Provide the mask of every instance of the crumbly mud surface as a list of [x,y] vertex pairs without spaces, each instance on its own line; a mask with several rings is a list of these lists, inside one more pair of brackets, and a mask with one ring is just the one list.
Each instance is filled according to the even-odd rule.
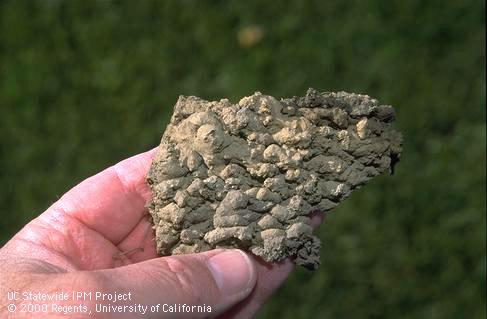
[[394,109],[368,96],[343,92],[321,93],[310,88],[304,97],[280,99],[258,93],[242,98],[236,105],[225,99],[211,102],[192,96],[181,96],[175,106],[172,118],[164,133],[159,147],[147,176],[152,193],[148,208],[154,223],[158,253],[162,255],[193,253],[221,247],[235,247],[249,251],[269,262],[275,262],[294,255],[296,263],[310,269],[316,269],[319,264],[320,241],[311,231],[309,214],[314,211],[329,211],[372,177],[393,169],[401,154],[401,135],[390,126],[395,118]]

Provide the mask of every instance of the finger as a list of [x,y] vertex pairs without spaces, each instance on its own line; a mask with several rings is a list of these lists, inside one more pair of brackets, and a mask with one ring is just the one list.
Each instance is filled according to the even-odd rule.
[[145,176],[149,168],[156,149],[153,149],[147,152],[139,154],[123,161],[85,180],[69,191],[47,210],[61,211],[77,219],[88,227],[99,233],[116,245],[120,243],[142,219],[145,204],[150,196],[150,191],[145,181]]
[[[291,258],[287,258],[281,262],[277,263],[271,263],[265,262],[259,257],[253,256],[256,265],[258,281],[255,288],[251,295],[243,301],[231,309],[224,317],[226,319],[252,318],[266,301],[285,281],[294,268],[294,263]],[[325,218],[325,213],[317,210],[309,214],[311,226],[315,229],[319,227]]]
[[155,237],[151,222],[148,218],[142,218],[140,221],[130,234],[117,246],[120,252],[118,255],[123,255],[127,257],[132,262],[139,262],[143,261],[157,257]]
[[257,275],[257,282],[255,288],[247,298],[232,308],[223,318],[227,319],[252,318],[271,295],[282,285],[294,268],[294,263],[289,257],[278,263],[268,263],[257,257],[253,256],[256,265]]
[[310,219],[310,223],[311,227],[315,230],[324,222],[326,214],[319,210],[316,210],[309,214]]
[[192,306],[200,306],[201,310],[210,308],[211,312],[206,311],[202,312],[195,311],[187,313],[165,313],[161,311],[153,315],[158,318],[164,317],[179,318],[193,318],[213,316],[220,314],[250,294],[256,282],[256,271],[253,262],[246,254],[239,250],[215,250],[204,253],[165,257],[153,259],[136,264],[97,272],[102,274],[107,284],[106,291],[131,292],[134,298],[130,303],[136,303],[153,305],[160,304],[172,305],[177,304]]
[[42,214],[33,220],[10,240],[5,247],[13,257],[18,256],[27,256],[41,260],[46,260],[53,264],[66,270],[72,271],[81,269],[86,270],[109,268],[119,265],[128,264],[130,260],[116,260],[112,257],[119,252],[118,248],[95,231],[81,223],[78,219],[73,218],[63,212],[55,210],[51,210]]

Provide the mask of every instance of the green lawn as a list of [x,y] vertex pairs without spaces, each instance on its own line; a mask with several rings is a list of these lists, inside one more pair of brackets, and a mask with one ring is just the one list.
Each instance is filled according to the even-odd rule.
[[[301,95],[309,86],[324,91],[342,90],[368,94],[397,109],[397,126],[405,135],[404,153],[395,175],[378,177],[335,209],[319,232],[323,243],[321,268],[313,273],[298,269],[260,313],[260,318],[485,318],[486,229],[485,174],[486,155],[485,26],[483,2],[470,0],[332,1],[81,1],[44,0],[40,1],[0,1],[0,243],[4,243],[29,220],[40,213],[77,182],[124,158],[156,146],[179,94],[196,95],[209,99],[228,97],[233,101],[257,91],[277,96]],[[250,40],[238,39],[242,32],[250,33]]]

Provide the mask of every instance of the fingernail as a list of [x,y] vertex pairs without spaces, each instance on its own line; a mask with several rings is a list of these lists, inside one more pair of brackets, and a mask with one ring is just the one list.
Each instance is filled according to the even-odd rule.
[[255,272],[253,264],[249,257],[246,254],[239,250],[233,249],[235,250],[226,250],[210,258],[207,262],[210,270],[223,296],[246,294],[248,294],[255,284]]

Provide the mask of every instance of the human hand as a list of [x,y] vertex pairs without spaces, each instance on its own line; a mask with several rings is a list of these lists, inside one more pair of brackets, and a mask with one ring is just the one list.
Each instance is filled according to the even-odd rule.
[[[211,306],[211,312],[164,312],[162,307],[156,312],[143,314],[139,312],[105,313],[95,312],[95,303],[109,303],[98,300],[70,300],[57,302],[62,306],[86,305],[92,314],[74,314],[75,318],[135,318],[193,318],[206,317],[245,318],[252,317],[269,296],[281,285],[293,268],[293,262],[288,259],[280,263],[270,264],[236,249],[216,250],[202,253],[176,256],[157,257],[153,232],[144,206],[151,194],[145,180],[155,149],[125,160],[85,180],[69,191],[43,213],[28,224],[0,249],[0,314],[10,314],[13,318],[32,317],[32,313],[8,312],[6,305],[13,302],[7,300],[7,291],[28,291],[49,293],[71,291],[131,294],[131,299],[114,305],[171,305],[178,304]],[[311,221],[316,227],[321,221],[321,216],[315,215]],[[47,316],[57,315],[49,306]]]

